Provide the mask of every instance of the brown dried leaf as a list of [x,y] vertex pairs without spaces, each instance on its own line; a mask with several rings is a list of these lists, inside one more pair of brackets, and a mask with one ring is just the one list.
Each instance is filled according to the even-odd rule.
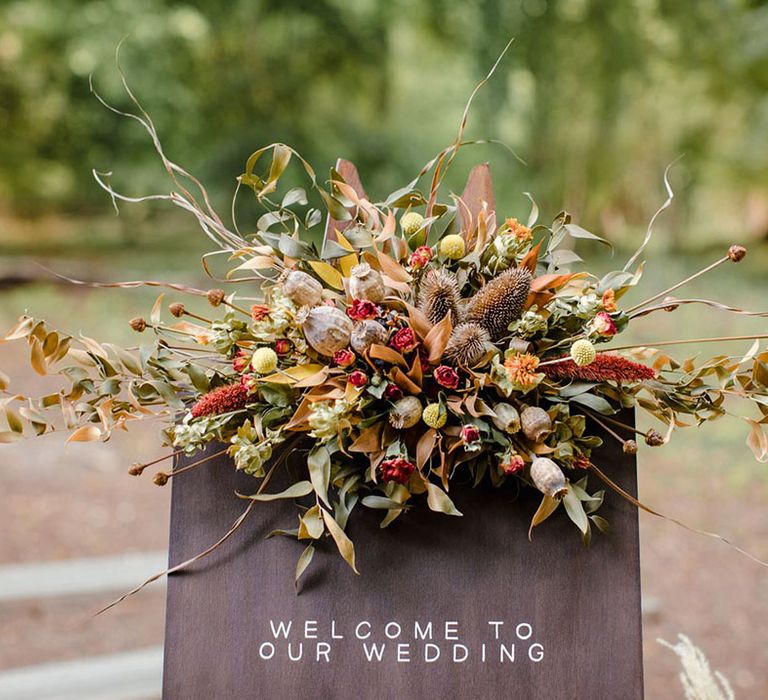
[[392,348],[377,344],[370,345],[367,355],[374,359],[378,359],[393,365],[397,365],[405,369],[408,369],[408,365],[403,355]]
[[449,314],[443,318],[432,328],[424,339],[424,344],[429,353],[428,359],[430,363],[435,364],[439,362],[443,355],[453,329]]
[[66,442],[87,442],[99,440],[102,434],[100,429],[93,425],[86,425],[78,428],[70,435]]
[[435,429],[429,428],[419,439],[416,450],[416,462],[418,469],[422,469],[428,462],[434,450],[437,439],[437,433]]

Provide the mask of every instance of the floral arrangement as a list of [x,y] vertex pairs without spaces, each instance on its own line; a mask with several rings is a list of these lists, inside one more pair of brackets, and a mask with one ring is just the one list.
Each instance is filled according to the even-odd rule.
[[[449,493],[455,480],[538,489],[543,499],[530,527],[538,526],[561,506],[588,544],[594,527],[603,532],[608,524],[598,513],[604,492],[590,490],[589,475],[624,494],[591,459],[603,436],[617,440],[628,455],[667,443],[675,427],[701,424],[726,414],[728,401],[747,399],[757,408],[748,443],[762,462],[768,458],[763,426],[768,420],[768,352],[759,350],[759,335],[747,355],[677,361],[657,348],[690,341],[665,339],[651,347],[620,346],[615,338],[631,324],[653,313],[672,312],[682,304],[703,304],[726,312],[750,313],[711,301],[669,296],[686,282],[721,264],[740,263],[747,251],[736,244],[704,271],[629,308],[621,304],[626,293],[642,280],[642,254],[652,232],[623,268],[600,277],[567,269],[582,262],[568,245],[570,239],[604,242],[560,212],[550,224],[539,223],[536,204],[527,219],[498,219],[486,201],[474,206],[457,196],[439,202],[440,184],[462,142],[463,123],[456,141],[427,165],[415,180],[377,203],[368,199],[350,176],[333,169],[325,186],[296,151],[280,143],[254,152],[238,180],[238,190],[250,189],[265,211],[245,234],[222,223],[199,182],[165,156],[148,115],[133,115],[149,132],[176,188],[170,195],[156,195],[192,213],[230,265],[225,279],[234,291],[196,289],[168,283],[164,287],[199,301],[193,306],[174,300],[167,308],[162,294],[147,317],[130,320],[142,344],[128,349],[51,329],[44,321],[24,316],[2,339],[28,342],[32,367],[40,374],[56,372],[68,382],[61,391],[35,399],[11,392],[3,378],[4,443],[55,429],[58,417],[75,441],[102,440],[137,421],[162,416],[170,458],[193,455],[214,442],[222,449],[153,476],[158,486],[226,452],[236,468],[262,481],[252,494],[238,494],[248,505],[277,498],[300,499],[298,526],[287,533],[308,544],[297,567],[297,580],[311,560],[315,543],[329,536],[353,569],[356,552],[344,529],[355,507],[380,509],[384,528],[416,506],[459,517]],[[267,492],[266,485],[288,451],[306,455],[307,474],[280,493]],[[291,161],[299,163],[311,182],[311,192],[295,187],[280,193],[281,179]],[[663,427],[642,429],[616,415],[630,406],[643,411]],[[328,212],[328,231],[322,242],[313,233],[324,219],[320,208],[309,203],[312,194]],[[114,191],[105,176],[94,173],[116,202],[127,198]],[[161,460],[130,467],[135,476]],[[156,282],[129,282],[106,286],[161,285]],[[429,187],[422,192],[418,182],[431,171]]]

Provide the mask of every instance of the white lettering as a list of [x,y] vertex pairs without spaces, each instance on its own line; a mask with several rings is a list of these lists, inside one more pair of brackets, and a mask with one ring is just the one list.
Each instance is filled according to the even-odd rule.
[[[436,644],[432,643],[426,643],[424,649],[424,654],[425,662],[430,663],[434,662],[438,660],[440,656],[440,648]],[[434,656],[430,656],[429,651],[434,649]]]
[[291,629],[292,625],[292,621],[288,621],[287,626],[285,622],[281,621],[278,624],[276,629],[274,621],[270,620],[270,624],[272,631],[273,636],[277,639],[280,634],[287,639]]
[[[516,628],[516,634],[519,640],[526,640],[530,638],[533,633],[532,626],[527,623],[519,623]],[[521,630],[527,630],[527,633],[521,632]]]
[[[396,639],[400,636],[402,632],[402,628],[398,623],[393,621],[388,623],[385,627],[384,632],[388,639]],[[395,633],[390,633],[391,628],[397,629]]]
[[457,630],[458,622],[456,621],[445,621],[445,639],[453,641],[454,640],[458,640],[458,628]]
[[488,625],[494,626],[495,639],[499,640],[499,627],[505,623],[502,621],[488,621]]
[[528,651],[528,655],[530,660],[534,662],[539,662],[543,660],[544,654],[544,650],[543,646],[539,643],[535,643],[531,645]]
[[329,657],[331,648],[330,644],[326,642],[320,642],[317,644],[316,657],[316,661],[319,662],[321,656],[324,656],[326,663],[329,663],[330,661]]
[[427,623],[426,627],[422,630],[418,621],[416,621],[414,627],[414,638],[423,640],[428,639],[432,639],[433,634],[432,629],[432,622]]
[[269,642],[265,642],[260,645],[259,650],[259,655],[262,660],[269,660],[274,656],[275,652],[275,645]]
[[[465,645],[461,644],[453,644],[453,661],[456,663],[460,663],[466,661],[468,657],[469,651]],[[460,659],[457,653],[459,649],[463,650],[464,654]]]
[[503,663],[505,660],[505,655],[510,662],[514,662],[515,658],[515,646],[513,643],[511,646],[511,650],[507,649],[507,648],[504,644],[500,644],[500,663]]
[[[362,621],[355,627],[355,632],[356,638],[360,640],[367,639],[371,634],[370,630],[371,626],[371,623],[367,621]],[[367,626],[368,630],[367,634],[363,635],[360,631],[363,626]]]
[[409,659],[410,651],[410,644],[405,643],[401,643],[397,645],[397,659],[398,663],[406,662],[410,662],[410,657]]
[[289,660],[294,661],[298,661],[302,658],[303,652],[303,643],[299,643],[298,646],[299,649],[298,656],[294,657],[292,654],[292,645],[290,642],[288,645],[288,654]]
[[365,643],[363,644],[364,652],[368,661],[372,661],[375,655],[379,663],[382,659],[385,648],[385,644],[382,644],[379,648],[379,646],[375,644],[371,644],[369,649],[369,645]]
[[336,622],[334,619],[331,623],[331,638],[334,639],[342,639],[345,637],[341,634],[337,635],[336,632]]
[[304,635],[305,639],[317,639],[317,624],[318,624],[316,620],[306,620],[304,626]]

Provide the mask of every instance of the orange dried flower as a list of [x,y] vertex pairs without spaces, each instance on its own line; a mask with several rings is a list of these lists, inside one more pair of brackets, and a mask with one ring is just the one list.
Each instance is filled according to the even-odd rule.
[[611,313],[616,312],[617,310],[615,295],[615,291],[613,289],[609,289],[604,292],[602,296],[601,303],[603,308],[606,312]]
[[504,225],[504,229],[515,237],[518,241],[530,241],[532,238],[532,229],[521,223],[515,218],[506,218]]
[[540,361],[538,357],[529,353],[512,353],[505,361],[504,365],[510,381],[519,386],[526,387],[535,385],[538,379],[536,371]]

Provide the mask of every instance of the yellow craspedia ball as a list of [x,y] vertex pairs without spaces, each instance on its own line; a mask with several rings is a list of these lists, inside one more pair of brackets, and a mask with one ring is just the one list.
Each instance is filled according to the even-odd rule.
[[424,218],[422,215],[417,212],[408,212],[401,217],[400,222],[401,229],[406,236],[412,235],[417,232],[422,225]]
[[254,371],[258,374],[267,374],[274,371],[277,367],[278,357],[276,353],[272,348],[262,347],[255,351],[251,361],[251,365]]
[[581,366],[589,365],[595,361],[597,353],[595,347],[589,340],[583,339],[575,341],[571,347],[570,355],[576,365]]
[[459,234],[450,234],[441,239],[439,246],[439,250],[440,254],[452,260],[459,260],[465,255],[465,241]]
[[442,428],[447,423],[447,412],[437,403],[432,403],[425,407],[422,414],[422,420],[430,427],[436,429]]

